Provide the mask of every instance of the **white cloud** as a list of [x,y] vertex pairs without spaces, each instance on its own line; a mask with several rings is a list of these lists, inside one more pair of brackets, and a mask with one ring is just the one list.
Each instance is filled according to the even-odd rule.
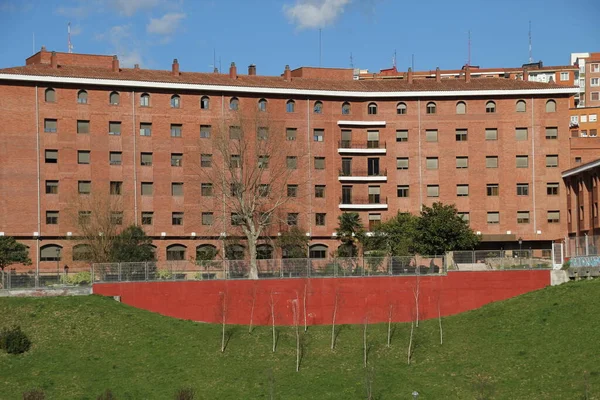
[[71,34],[72,36],[76,36],[81,34],[83,29],[82,28],[80,25],[72,25],[71,28]]
[[308,29],[321,28],[331,24],[342,14],[345,8],[353,0],[296,0],[296,4],[292,6],[284,5],[284,12],[288,18],[292,23],[296,24],[299,29]]
[[132,16],[137,12],[144,9],[151,9],[157,6],[161,3],[161,0],[108,0],[109,5],[116,10],[121,14],[127,16]]
[[181,20],[187,16],[182,13],[166,13],[163,17],[159,18],[151,18],[146,28],[147,32],[153,34],[168,36],[172,35],[178,28]]
[[101,41],[106,41],[110,43],[112,48],[119,58],[121,67],[132,67],[136,64],[143,64],[143,57],[140,51],[141,46],[139,42],[136,40],[131,32],[131,23],[126,25],[119,25],[111,27],[107,32],[95,35],[95,39]]
[[56,9],[55,12],[56,14],[67,17],[72,17],[81,19],[87,16],[91,10],[88,6],[84,5],[72,7],[64,7],[62,6]]

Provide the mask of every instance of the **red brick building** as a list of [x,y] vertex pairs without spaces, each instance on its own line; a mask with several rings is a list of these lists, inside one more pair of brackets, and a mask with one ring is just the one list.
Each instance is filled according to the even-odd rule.
[[566,236],[566,206],[561,171],[569,166],[569,101],[576,89],[562,85],[505,78],[476,78],[467,67],[459,79],[443,79],[438,71],[432,79],[415,79],[410,71],[404,79],[355,80],[351,69],[287,68],[281,76],[258,76],[253,65],[241,75],[233,64],[228,74],[182,72],[175,60],[171,71],[120,68],[117,58],[103,56],[42,52],[28,58],[26,65],[0,70],[0,141],[0,231],[30,246],[32,261],[41,268],[55,269],[58,253],[63,263],[72,263],[76,232],[72,216],[77,199],[93,192],[120,198],[123,223],[139,223],[154,240],[158,260],[164,260],[173,244],[183,251],[186,259],[194,257],[196,246],[213,245],[221,249],[220,234],[235,235],[235,226],[211,223],[202,213],[222,213],[222,203],[203,194],[197,167],[217,168],[219,159],[209,162],[202,157],[214,154],[209,130],[239,113],[262,110],[277,129],[268,136],[290,149],[290,155],[307,162],[293,173],[290,184],[298,184],[299,199],[288,203],[286,212],[298,214],[298,225],[305,231],[322,255],[335,250],[339,244],[333,236],[340,212],[358,210],[365,226],[390,218],[399,211],[418,213],[422,204],[454,203],[482,238],[484,248],[512,248],[520,236],[528,248],[549,248],[549,242]]

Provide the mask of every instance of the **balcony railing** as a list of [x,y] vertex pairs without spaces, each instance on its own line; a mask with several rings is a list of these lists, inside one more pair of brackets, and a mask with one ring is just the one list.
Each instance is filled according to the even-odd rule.
[[354,196],[346,197],[340,197],[339,202],[340,208],[349,208],[382,209],[387,209],[388,201],[387,197],[379,195],[370,195],[366,197],[358,197]]
[[374,171],[366,169],[358,169],[354,168],[349,170],[341,169],[340,168],[338,177],[387,177],[387,169],[379,169]]
[[386,150],[386,142],[378,140],[361,141],[345,140],[340,140],[338,143],[338,149],[377,149]]

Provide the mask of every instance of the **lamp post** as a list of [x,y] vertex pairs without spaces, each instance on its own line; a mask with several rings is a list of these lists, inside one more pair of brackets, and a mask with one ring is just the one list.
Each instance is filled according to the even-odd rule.
[[522,244],[523,240],[520,236],[518,240],[519,246],[519,267],[522,267]]
[[60,268],[59,263],[60,265],[60,248],[57,248],[56,251],[57,274],[57,278],[60,282],[60,271],[59,273]]

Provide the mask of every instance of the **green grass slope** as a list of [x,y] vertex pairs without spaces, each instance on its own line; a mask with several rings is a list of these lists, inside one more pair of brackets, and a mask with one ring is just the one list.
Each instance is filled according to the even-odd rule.
[[424,321],[415,329],[413,363],[407,366],[407,352],[410,324],[395,324],[391,347],[386,347],[387,324],[368,326],[369,362],[368,374],[363,367],[362,326],[341,326],[335,350],[330,349],[331,327],[310,327],[303,337],[304,353],[300,372],[295,372],[295,335],[292,327],[277,327],[279,338],[276,353],[272,352],[270,327],[258,327],[250,335],[246,326],[229,326],[227,334],[232,334],[225,353],[220,352],[221,327],[173,319],[123,305],[108,298],[95,297],[25,298],[0,298],[0,327],[18,323],[34,342],[31,351],[22,355],[0,354],[0,399],[20,399],[23,391],[36,387],[44,389],[48,399],[94,399],[109,387],[118,399],[173,399],[176,389],[194,387],[198,399],[366,399],[366,382],[370,381],[376,399],[410,399],[413,389],[420,393],[419,399],[600,399],[600,280],[571,283],[538,291],[462,314],[442,319],[444,343],[440,346],[438,320]]

